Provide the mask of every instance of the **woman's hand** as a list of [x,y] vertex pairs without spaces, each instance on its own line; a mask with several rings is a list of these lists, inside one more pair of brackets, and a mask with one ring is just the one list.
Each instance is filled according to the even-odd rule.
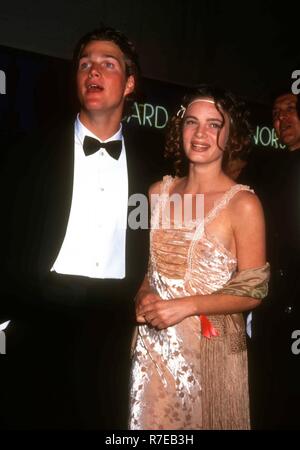
[[144,302],[140,306],[139,313],[149,325],[155,328],[160,329],[164,329],[176,324],[180,322],[184,319],[189,316],[194,315],[194,307],[192,299],[186,298],[182,298],[171,300],[156,300],[152,298]]

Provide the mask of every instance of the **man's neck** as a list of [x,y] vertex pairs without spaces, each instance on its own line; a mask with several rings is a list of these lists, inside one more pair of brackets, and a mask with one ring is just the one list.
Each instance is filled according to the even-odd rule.
[[120,126],[121,118],[120,114],[97,114],[99,115],[93,114],[89,114],[84,111],[80,111],[79,116],[80,121],[83,125],[100,139],[104,141],[112,136],[119,130]]

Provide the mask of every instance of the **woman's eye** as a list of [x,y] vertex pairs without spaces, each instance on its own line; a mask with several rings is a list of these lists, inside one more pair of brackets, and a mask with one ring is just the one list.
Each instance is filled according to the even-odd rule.
[[195,120],[191,119],[187,119],[184,124],[187,125],[194,125],[196,123]]
[[216,128],[221,129],[222,127],[223,126],[219,123],[217,122],[213,122],[209,125],[213,128]]

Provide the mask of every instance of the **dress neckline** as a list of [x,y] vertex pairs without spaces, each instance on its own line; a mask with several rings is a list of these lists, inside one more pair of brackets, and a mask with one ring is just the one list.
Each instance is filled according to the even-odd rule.
[[[188,227],[199,224],[200,225],[203,221],[203,227],[213,220],[217,216],[218,212],[222,210],[229,202],[236,192],[243,190],[247,190],[253,192],[249,186],[237,183],[231,186],[228,190],[224,191],[219,191],[223,193],[218,200],[216,200],[214,205],[203,218],[191,219],[187,221]],[[180,178],[177,176],[173,177],[170,175],[166,175],[163,179],[162,193],[165,194],[170,195],[170,189],[175,180],[178,180]],[[176,221],[172,220],[171,223],[176,223]],[[208,195],[204,193],[200,193],[203,195]]]
[[[226,206],[236,193],[242,190],[253,192],[249,186],[241,184],[235,184],[226,191],[224,193],[207,214],[202,218],[198,219],[194,219],[193,225],[195,225],[194,233],[188,249],[187,260],[187,266],[184,280],[187,280],[192,272],[192,260],[195,247],[200,238],[202,237],[212,244],[217,246],[227,257],[233,260],[237,265],[237,257],[228,249],[216,238],[212,235],[206,233],[206,225],[217,217],[218,213]],[[150,245],[152,245],[152,234],[159,226],[160,214],[165,206],[165,203],[169,195],[170,187],[174,179],[172,176],[168,175],[163,178],[160,195],[160,201],[158,201],[153,211],[153,214],[151,222],[153,226],[150,233]],[[153,258],[153,263],[155,268],[155,262]]]

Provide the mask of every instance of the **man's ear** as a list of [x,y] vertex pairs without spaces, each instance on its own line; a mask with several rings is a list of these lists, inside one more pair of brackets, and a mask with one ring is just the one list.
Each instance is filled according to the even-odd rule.
[[127,80],[125,89],[124,94],[124,96],[126,96],[130,94],[134,91],[135,85],[135,80],[133,75],[130,75]]

